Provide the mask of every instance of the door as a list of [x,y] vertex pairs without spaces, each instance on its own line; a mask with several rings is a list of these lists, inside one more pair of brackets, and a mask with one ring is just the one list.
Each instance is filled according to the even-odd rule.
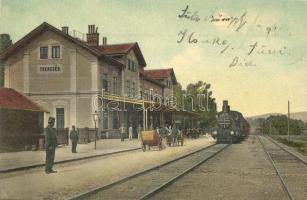
[[65,124],[65,117],[64,108],[56,108],[56,126],[57,130],[59,128],[64,128]]

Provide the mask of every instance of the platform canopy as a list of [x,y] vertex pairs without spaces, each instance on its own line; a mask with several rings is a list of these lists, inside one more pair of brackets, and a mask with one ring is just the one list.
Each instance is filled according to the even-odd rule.
[[158,103],[153,101],[146,100],[133,98],[129,97],[113,95],[112,94],[104,93],[103,98],[104,100],[115,101],[125,103],[140,105],[142,105],[142,106],[150,111],[162,112],[167,113],[173,113],[177,115],[183,116],[187,116],[200,117],[200,114],[198,113],[184,110],[180,110],[168,107],[162,103]]

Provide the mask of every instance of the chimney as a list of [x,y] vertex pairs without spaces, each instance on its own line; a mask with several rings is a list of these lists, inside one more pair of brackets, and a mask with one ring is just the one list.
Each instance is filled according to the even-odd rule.
[[[12,45],[12,40],[10,39],[10,35],[8,34],[0,34],[0,53],[10,46]],[[0,87],[4,87],[4,61],[2,60],[0,60]]]
[[95,30],[95,25],[88,25],[88,32],[86,36],[87,36],[87,45],[95,47],[99,46],[99,37],[98,28],[97,26]]
[[12,40],[10,39],[10,35],[8,34],[0,34],[0,52],[6,49],[7,48],[12,45]]
[[107,44],[107,37],[103,37],[103,46],[106,46]]
[[68,26],[63,26],[62,28],[62,32],[65,32],[63,33],[68,34],[68,29],[69,31]]

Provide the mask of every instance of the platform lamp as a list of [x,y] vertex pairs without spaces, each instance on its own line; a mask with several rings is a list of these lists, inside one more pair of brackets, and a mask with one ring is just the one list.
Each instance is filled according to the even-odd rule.
[[93,119],[95,126],[95,139],[94,148],[96,151],[96,147],[97,135],[97,127],[96,123],[98,122],[99,118],[99,114],[96,109],[95,112],[91,115],[93,115]]

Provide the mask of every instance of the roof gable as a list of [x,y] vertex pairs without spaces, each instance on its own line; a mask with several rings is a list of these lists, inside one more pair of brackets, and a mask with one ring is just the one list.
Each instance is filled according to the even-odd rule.
[[6,59],[14,53],[19,50],[23,47],[27,45],[33,39],[39,35],[47,31],[50,31],[55,33],[63,37],[69,41],[76,44],[81,47],[87,50],[94,55],[105,60],[109,64],[121,67],[123,67],[123,64],[110,57],[105,55],[101,52],[95,48],[89,46],[84,42],[65,33],[51,25],[46,22],[44,22],[26,35],[18,41],[3,51],[0,55],[0,59],[4,60]]
[[137,42],[134,43],[115,44],[105,45],[100,45],[97,49],[102,53],[106,55],[112,56],[115,55],[124,55],[128,54],[131,50],[133,50],[136,56],[139,63],[142,67],[146,67],[146,63],[142,53]]
[[173,68],[169,68],[167,69],[162,69],[146,70],[144,71],[145,75],[153,79],[165,79],[171,77],[172,79],[173,84],[177,84],[177,82]]
[[161,83],[158,81],[147,76],[144,72],[140,71],[140,75],[144,81],[145,80],[146,80],[163,88],[166,86],[162,83]]

